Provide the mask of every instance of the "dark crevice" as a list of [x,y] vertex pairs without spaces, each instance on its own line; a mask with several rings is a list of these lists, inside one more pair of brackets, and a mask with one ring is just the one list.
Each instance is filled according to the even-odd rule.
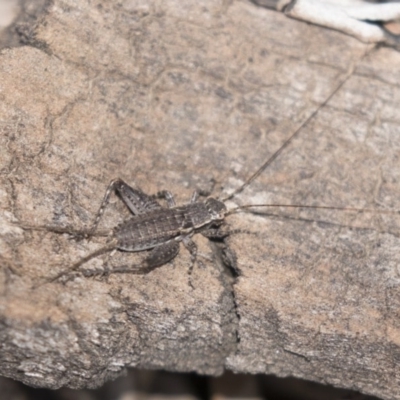
[[237,266],[237,258],[234,252],[227,244],[224,240],[212,240],[211,242],[213,245],[215,258],[217,263],[221,269],[220,279],[222,284],[226,290],[225,296],[228,297],[231,304],[231,310],[233,311],[232,320],[227,323],[234,326],[232,334],[235,341],[235,348],[232,348],[230,352],[227,356],[231,356],[237,352],[237,347],[240,342],[239,324],[241,319],[234,286],[237,280],[240,275],[240,271]]

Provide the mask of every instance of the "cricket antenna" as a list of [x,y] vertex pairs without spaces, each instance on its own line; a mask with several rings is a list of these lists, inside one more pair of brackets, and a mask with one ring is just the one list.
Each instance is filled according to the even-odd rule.
[[391,215],[396,214],[400,214],[400,210],[384,210],[365,208],[346,207],[330,206],[320,206],[304,205],[282,204],[249,204],[251,205],[246,205],[235,207],[229,210],[226,215],[229,215],[237,213],[244,209],[253,208],[260,208],[264,207],[271,208],[275,207],[276,208],[280,207],[291,208],[314,209],[337,210],[353,212],[373,213],[384,214],[389,214]]
[[[268,160],[265,163],[243,184],[226,197],[221,200],[224,202],[231,199],[241,192],[264,171],[282,152],[286,148],[289,146],[289,145],[304,127],[315,117],[318,113],[332,98],[342,87],[352,75],[358,63],[354,63],[350,69],[349,69],[344,77],[337,86],[317,108],[302,122],[294,132]],[[361,56],[360,61],[366,55],[368,51]]]

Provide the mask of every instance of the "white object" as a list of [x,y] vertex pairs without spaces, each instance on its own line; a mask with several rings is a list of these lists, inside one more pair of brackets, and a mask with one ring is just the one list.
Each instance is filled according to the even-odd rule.
[[396,2],[382,3],[367,3],[361,0],[280,0],[277,5],[277,10],[283,10],[285,14],[291,17],[340,31],[353,36],[364,42],[370,43],[383,42],[393,39],[382,27],[370,22],[383,22],[395,20],[400,18],[400,3]]

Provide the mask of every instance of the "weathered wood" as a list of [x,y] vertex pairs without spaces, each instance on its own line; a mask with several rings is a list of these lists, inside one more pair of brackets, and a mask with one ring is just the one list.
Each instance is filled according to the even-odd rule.
[[[255,232],[230,237],[242,275],[235,284],[223,266],[219,250],[202,237],[196,238],[201,262],[207,268],[195,267],[192,277],[193,289],[188,284],[189,254],[184,251],[171,263],[144,276],[112,276],[107,279],[80,277],[63,285],[54,282],[33,290],[31,286],[62,270],[105,243],[105,238],[83,240],[51,232],[22,229],[23,225],[81,228],[89,227],[108,182],[117,176],[136,183],[149,194],[168,188],[180,203],[187,203],[194,188],[209,189],[215,180],[214,194],[228,193],[238,186],[289,137],[296,127],[322,103],[350,70],[355,73],[282,154],[236,201],[243,204],[267,202],[400,209],[398,152],[399,54],[391,49],[375,49],[339,33],[304,24],[246,2],[145,2],[113,4],[102,0],[97,5],[55,0],[24,36],[31,45],[3,50],[0,56],[0,208],[0,374],[41,387],[94,387],[119,374],[125,366],[218,374],[224,370],[292,375],[361,391],[387,399],[398,399],[400,345],[399,292],[399,216],[313,211],[270,210],[279,216],[240,214],[229,217],[232,227]],[[144,255],[118,252],[110,260],[106,254],[88,263],[88,269],[139,263]],[[116,200],[106,213],[99,229],[110,229],[127,216],[123,206]]]

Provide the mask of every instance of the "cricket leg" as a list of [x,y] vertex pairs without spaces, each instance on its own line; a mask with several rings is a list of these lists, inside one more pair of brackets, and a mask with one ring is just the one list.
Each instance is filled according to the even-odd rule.
[[154,195],[152,197],[159,199],[163,199],[166,201],[169,208],[172,208],[176,206],[176,204],[173,196],[172,193],[166,190],[163,190],[158,192]]
[[216,240],[221,241],[231,235],[240,233],[251,234],[256,234],[255,232],[247,231],[249,230],[238,229],[234,229],[232,230],[228,229],[226,225],[224,225],[214,228],[209,228],[202,231],[201,234],[205,237],[211,240]]
[[198,190],[195,190],[192,195],[191,198],[190,202],[191,204],[196,203],[198,199],[200,194]]
[[122,179],[118,178],[111,181],[107,188],[102,202],[91,227],[89,230],[88,236],[92,236],[95,231],[106,208],[109,203],[110,197],[113,192],[117,192],[130,211],[135,215],[140,214],[155,209],[161,208],[161,205],[155,200],[138,189],[133,188],[126,183]]
[[150,253],[148,257],[145,259],[145,263],[149,271],[154,269],[167,263],[176,257],[179,252],[180,246],[178,241],[172,240],[172,241],[156,246]]
[[[132,268],[132,266],[124,266],[118,267],[100,272],[106,275],[116,273],[145,274],[146,274],[159,267],[167,263],[177,256],[179,252],[179,242],[175,241],[173,241],[157,246],[153,249],[152,249],[150,253],[143,263],[139,268]],[[95,273],[91,275],[99,274]]]
[[221,226],[219,227],[213,228],[209,228],[202,231],[201,234],[205,237],[212,240],[219,240],[221,241],[227,237],[231,234],[231,231],[225,226]]
[[87,237],[93,236],[93,234],[95,231],[105,210],[105,209],[109,203],[110,197],[111,195],[115,190],[116,185],[118,184],[120,180],[119,179],[115,179],[110,182],[110,183],[107,188],[99,209],[93,222],[88,232]]
[[130,211],[135,215],[142,214],[153,210],[162,208],[160,204],[155,200],[154,196],[147,195],[141,190],[137,188],[136,189],[130,186],[121,179],[116,179],[114,185],[116,191]]
[[206,190],[196,189],[192,194],[190,202],[192,204],[197,202],[200,196],[205,197],[207,197],[211,194],[215,184],[215,181],[213,181],[213,186],[211,190]]
[[64,276],[66,276],[70,274],[84,264],[94,258],[100,255],[111,251],[117,249],[117,242],[114,238],[112,241],[105,246],[93,252],[87,256],[81,259],[70,267],[69,269],[62,271],[53,277],[40,284],[32,287],[37,288],[41,286],[46,283],[50,283],[54,282],[58,280]]
[[191,238],[187,236],[188,237],[184,237],[182,241],[184,245],[189,252],[191,256],[190,258],[191,264],[190,264],[188,273],[189,279],[189,285],[194,289],[193,285],[191,281],[191,277],[194,266],[197,260],[197,255],[198,249],[197,245]]
[[[41,231],[54,233],[61,234],[67,234],[73,238],[78,240],[89,236],[89,230],[78,230],[71,227],[63,227],[47,225],[42,226],[38,225],[19,224],[18,227],[24,230],[31,231]],[[108,231],[101,231],[96,233],[96,236],[101,237],[108,237],[111,233]]]

